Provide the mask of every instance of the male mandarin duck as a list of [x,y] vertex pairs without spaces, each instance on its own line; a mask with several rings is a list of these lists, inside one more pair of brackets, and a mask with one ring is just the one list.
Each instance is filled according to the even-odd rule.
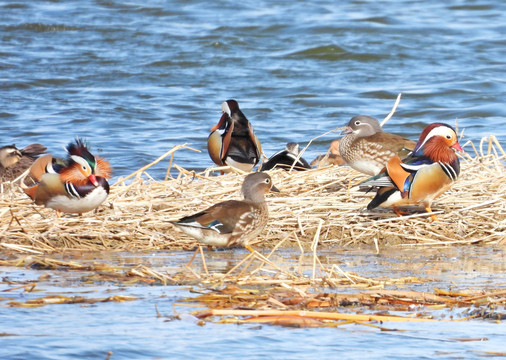
[[270,191],[279,191],[273,184],[270,176],[262,172],[256,172],[246,176],[241,189],[244,200],[230,200],[218,203],[196,214],[184,217],[171,223],[190,236],[194,238],[204,245],[222,247],[229,247],[241,245],[253,252],[248,243],[261,233],[268,221],[268,210],[264,195]]
[[107,198],[109,191],[109,185],[106,179],[111,177],[112,170],[108,161],[91,154],[86,144],[79,139],[67,146],[68,156],[66,160],[55,158],[50,154],[41,157],[31,166],[29,174],[24,178],[21,185],[25,193],[33,199],[37,205],[43,205],[58,211],[81,214],[95,209]]
[[0,148],[0,182],[10,181],[14,180],[22,174],[33,164],[37,157],[44,153],[48,149],[40,144],[35,143],[27,146],[22,149],[18,149],[14,144],[12,145],[4,146]]
[[[427,212],[432,212],[431,207],[432,201],[447,190],[458,177],[460,170],[460,166],[456,151],[463,151],[457,140],[456,132],[451,126],[441,123],[432,123],[424,129],[412,153],[402,161],[397,154],[386,163],[386,171],[365,181],[360,184],[361,189],[375,187],[379,187],[373,200],[368,205],[366,209],[370,210],[380,206],[394,206],[394,211],[399,214],[395,206],[423,204]],[[431,215],[434,221],[438,219],[435,215]]]
[[398,155],[402,158],[408,155],[411,150],[416,146],[415,142],[397,135],[384,132],[377,119],[364,115],[360,115],[352,118],[349,122],[346,128],[342,133],[347,135],[341,139],[339,149],[342,157],[350,167],[356,170],[369,175],[375,175],[379,174],[386,164],[393,156]]
[[319,167],[323,167],[329,165],[342,165],[347,164],[341,156],[339,149],[340,143],[340,139],[336,139],[332,141],[326,154],[317,156],[310,164],[311,165]]
[[270,170],[274,168],[281,168],[286,170],[290,170],[293,164],[293,170],[306,170],[311,168],[307,161],[301,157],[297,158],[300,152],[299,144],[294,142],[286,143],[286,146],[284,150],[279,151],[270,157],[267,162],[264,163],[259,171],[265,171]]
[[211,129],[211,133],[208,138],[208,151],[211,158],[218,166],[228,165],[237,168],[246,172],[250,172],[255,165],[259,162],[261,155],[261,146],[259,141],[255,134],[252,126],[246,117],[239,108],[237,101],[233,100],[226,100],[221,106],[223,113],[218,124]]

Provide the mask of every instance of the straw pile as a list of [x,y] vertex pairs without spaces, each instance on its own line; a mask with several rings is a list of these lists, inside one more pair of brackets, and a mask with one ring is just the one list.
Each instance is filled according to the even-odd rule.
[[[398,217],[389,208],[368,212],[365,207],[374,194],[365,194],[352,187],[366,177],[345,166],[334,166],[302,172],[288,172],[278,169],[271,173],[276,186],[282,191],[278,194],[269,194],[267,200],[270,212],[270,223],[252,247],[293,246],[313,249],[323,246],[349,246],[372,245],[378,248],[390,245],[443,245],[476,243],[506,245],[506,155],[494,136],[482,141],[479,151],[471,142],[472,151],[461,157],[461,175],[456,184],[432,204],[439,221],[432,223],[426,213],[418,209],[410,215]],[[135,251],[169,249],[194,249],[197,243],[175,229],[168,221],[193,213],[220,201],[240,198],[240,188],[244,175],[233,173],[221,176],[212,176],[212,170],[197,174],[173,164],[180,176],[163,181],[153,181],[146,171],[148,167],[160,161],[162,157],[131,175],[133,179],[123,179],[111,187],[110,197],[96,211],[79,216],[64,214],[59,217],[55,211],[35,205],[18,188],[16,184],[3,184],[0,195],[0,250],[35,253],[49,253],[67,250],[120,250]],[[163,156],[174,155],[175,151],[186,146],[180,145]]]

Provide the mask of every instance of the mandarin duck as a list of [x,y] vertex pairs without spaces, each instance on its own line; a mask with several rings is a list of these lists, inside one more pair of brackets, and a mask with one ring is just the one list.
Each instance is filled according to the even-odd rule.
[[397,154],[402,158],[408,155],[411,150],[416,146],[415,142],[397,135],[384,132],[377,119],[364,115],[360,115],[352,118],[349,122],[346,128],[342,133],[345,136],[341,139],[339,148],[341,156],[349,166],[358,171],[370,175],[378,175],[390,158]]
[[339,149],[340,143],[340,139],[336,139],[332,141],[326,154],[317,156],[310,164],[310,165],[318,167],[322,167],[330,165],[342,165],[347,164],[341,156]]
[[[394,206],[394,211],[399,214],[395,206],[423,204],[427,212],[432,212],[431,207],[432,201],[447,190],[458,177],[460,170],[460,166],[456,151],[463,151],[457,140],[456,132],[451,126],[441,123],[433,123],[424,129],[412,153],[402,161],[397,154],[388,161],[384,172],[361,183],[359,188],[369,190],[373,187],[378,187],[376,195],[367,207],[368,211],[379,206]],[[432,214],[433,221],[438,219]]]
[[211,133],[208,138],[208,152],[212,160],[219,166],[228,165],[237,168],[246,172],[250,172],[259,161],[261,156],[261,146],[259,141],[255,134],[252,126],[246,117],[239,108],[237,101],[233,100],[226,100],[221,106],[223,113],[217,125],[211,128]]
[[67,159],[53,158],[51,154],[38,158],[31,167],[29,172],[22,181],[22,188],[27,195],[34,200],[37,205],[43,205],[58,211],[81,214],[93,210],[106,200],[109,192],[109,185],[106,179],[111,177],[112,170],[108,161],[91,154],[86,144],[77,138],[74,142],[69,144],[66,149],[68,153]]
[[307,161],[301,157],[297,158],[300,152],[299,144],[294,142],[286,143],[286,146],[284,150],[279,151],[270,157],[267,162],[264,163],[259,171],[265,171],[270,170],[274,168],[281,168],[286,170],[290,170],[293,164],[293,170],[306,170],[311,168]]
[[33,164],[37,157],[46,152],[47,148],[40,144],[35,143],[27,146],[22,149],[18,149],[14,144],[12,145],[4,146],[0,148],[0,182],[12,181],[19,177],[22,174]]
[[271,177],[267,174],[262,172],[256,172],[246,176],[241,189],[244,200],[230,200],[221,202],[193,215],[187,216],[171,223],[188,235],[196,239],[199,243],[210,246],[229,247],[241,245],[253,252],[248,243],[262,232],[268,222],[268,210],[264,195],[270,191],[280,192],[272,183]]

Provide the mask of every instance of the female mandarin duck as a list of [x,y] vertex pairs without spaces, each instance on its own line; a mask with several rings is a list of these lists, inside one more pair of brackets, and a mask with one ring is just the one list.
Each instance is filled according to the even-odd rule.
[[398,154],[401,158],[407,156],[412,149],[416,146],[415,142],[397,135],[384,132],[377,119],[364,115],[360,115],[352,118],[349,122],[346,128],[342,133],[347,135],[341,139],[339,149],[342,157],[350,167],[356,170],[369,175],[376,175],[380,173],[389,159]]
[[286,146],[284,150],[279,151],[269,158],[267,162],[263,164],[260,171],[265,171],[270,170],[274,168],[281,168],[286,170],[290,170],[293,164],[293,170],[306,170],[311,168],[307,161],[301,157],[298,158],[300,151],[299,144],[292,142],[286,144]]
[[[432,212],[431,207],[432,201],[448,189],[457,178],[460,171],[459,160],[455,152],[463,151],[457,140],[456,132],[451,126],[441,123],[433,123],[424,129],[416,146],[411,154],[401,162],[400,156],[396,155],[386,163],[386,172],[371,178],[360,184],[361,188],[379,187],[376,195],[367,207],[368,211],[379,206],[394,206],[394,211],[399,214],[396,208],[397,205],[406,205],[423,204],[427,212]],[[431,215],[434,221],[438,219],[435,215]]]
[[110,178],[112,170],[110,164],[105,160],[92,155],[85,144],[77,138],[74,143],[70,143],[67,147],[68,156],[66,160],[54,158],[49,154],[37,159],[30,169],[29,174],[22,180],[22,187],[25,193],[33,199],[36,204],[45,206],[63,212],[81,214],[92,210],[99,206],[107,198],[109,191],[109,185],[106,179]]
[[14,180],[22,174],[33,164],[37,157],[44,153],[48,149],[40,144],[31,144],[22,149],[18,149],[15,145],[4,146],[0,148],[0,182],[10,181]]
[[237,168],[246,172],[250,172],[254,166],[258,163],[261,155],[261,146],[259,140],[255,135],[251,124],[239,108],[237,101],[233,100],[227,100],[221,104],[223,114],[220,119],[219,123],[211,129],[211,133],[208,138],[208,151],[211,158],[218,166],[228,165]]
[[184,232],[197,240],[201,243],[209,246],[228,247],[241,245],[254,252],[249,246],[249,242],[261,233],[268,221],[268,210],[264,196],[269,191],[279,191],[272,183],[271,177],[267,173],[258,172],[247,175],[244,181],[241,189],[244,199],[243,201],[233,200],[224,201],[212,206],[207,209],[195,214],[170,222]]

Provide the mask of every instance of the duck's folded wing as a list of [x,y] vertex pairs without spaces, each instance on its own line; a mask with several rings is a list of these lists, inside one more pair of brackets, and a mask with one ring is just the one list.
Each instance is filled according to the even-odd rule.
[[369,178],[365,180],[358,184],[359,188],[360,191],[364,191],[368,192],[369,191],[373,188],[380,187],[395,187],[395,185],[387,174],[384,172]]
[[395,187],[402,191],[406,191],[409,186],[410,180],[416,172],[423,168],[432,164],[430,160],[424,157],[411,157],[402,161],[398,155],[396,155],[387,162],[386,167],[383,172],[366,180],[361,182],[359,185],[361,191],[368,191],[374,187]]
[[183,226],[188,226],[204,228],[214,230],[222,234],[232,233],[241,216],[246,213],[251,211],[251,206],[243,201],[229,200],[215,205],[205,210],[190,216],[185,217],[179,220],[176,224]]

